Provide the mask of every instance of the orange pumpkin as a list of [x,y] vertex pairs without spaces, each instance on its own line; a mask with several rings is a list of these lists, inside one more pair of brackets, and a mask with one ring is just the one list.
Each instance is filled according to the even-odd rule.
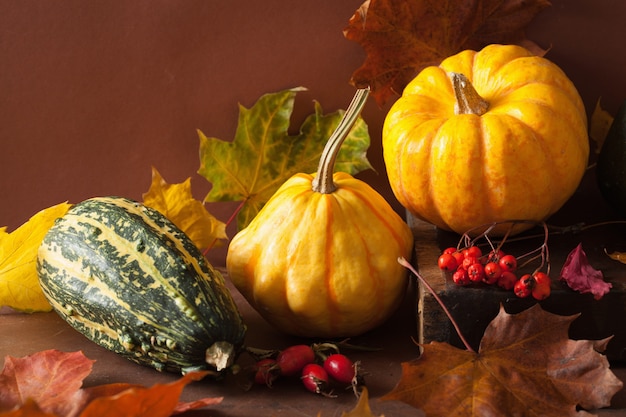
[[[585,108],[576,88],[559,67],[545,58],[533,55],[523,47],[508,45],[490,45],[479,51],[467,50],[446,59],[438,66],[427,67],[409,84],[386,116],[383,131],[383,147],[385,164],[392,190],[399,201],[412,214],[441,228],[461,233],[496,221],[519,220],[543,221],[560,209],[578,187],[588,163],[589,146]],[[529,223],[516,226],[515,233],[531,227]],[[494,230],[494,234],[502,233],[505,228]]]
[[340,125],[323,152],[317,174],[296,174],[284,183],[246,228],[235,235],[229,246],[226,263],[229,276],[236,287],[256,310],[270,323],[283,332],[304,337],[348,337],[363,333],[381,324],[395,311],[406,290],[408,273],[397,261],[398,257],[410,258],[413,241],[411,230],[380,194],[364,182],[342,172],[333,173],[334,161],[340,146],[367,97],[367,90],[360,90],[346,113],[348,120]]

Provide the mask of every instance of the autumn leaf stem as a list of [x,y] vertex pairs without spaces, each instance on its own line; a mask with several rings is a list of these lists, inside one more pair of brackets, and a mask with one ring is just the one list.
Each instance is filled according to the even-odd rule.
[[354,125],[367,101],[369,94],[369,88],[366,88],[357,90],[349,106],[337,127],[328,140],[322,153],[319,164],[316,177],[313,180],[313,190],[323,194],[330,194],[336,190],[336,186],[333,181],[334,166],[342,144]]
[[[247,202],[247,198],[243,199],[233,212],[227,221],[226,220],[225,226],[228,227],[236,218],[238,214],[243,208]],[[203,251],[203,255],[206,256],[208,252],[212,249],[218,240],[216,237],[207,248]]]
[[465,347],[467,351],[475,353],[475,351],[468,342],[462,333],[459,326],[452,316],[450,312],[446,306],[436,292],[430,285],[417,271],[405,258],[399,256],[398,262],[403,266],[411,271],[428,290],[430,292],[441,307],[454,327],[461,341]]

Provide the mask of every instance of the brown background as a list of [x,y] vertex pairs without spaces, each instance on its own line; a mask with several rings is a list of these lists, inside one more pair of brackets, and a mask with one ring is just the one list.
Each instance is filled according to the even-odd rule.
[[[326,112],[346,107],[354,91],[348,82],[352,72],[365,60],[362,47],[343,38],[342,30],[362,0],[317,0],[313,1],[259,0],[62,0],[0,0],[0,224],[14,229],[40,209],[67,200],[74,203],[93,196],[115,194],[137,199],[149,188],[151,166],[155,166],[169,183],[180,182],[191,176],[195,197],[203,199],[211,185],[196,173],[199,166],[197,128],[209,136],[230,140],[234,137],[239,103],[249,108],[262,94],[302,85],[310,90],[299,95],[294,116],[296,126],[312,109],[312,99],[318,100]],[[529,38],[551,50],[547,56],[561,66],[577,85],[590,113],[600,95],[604,107],[613,114],[626,95],[626,3],[622,0],[554,0],[552,6],[539,15],[528,30]],[[378,173],[368,172],[361,175],[400,210],[388,187],[380,147],[380,131],[386,108],[380,110],[371,99],[364,113],[373,140],[369,156]],[[233,208],[229,205],[216,205],[210,209],[225,221]]]

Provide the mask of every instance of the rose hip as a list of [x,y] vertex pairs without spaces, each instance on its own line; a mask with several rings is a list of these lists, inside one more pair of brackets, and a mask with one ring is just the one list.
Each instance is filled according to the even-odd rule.
[[271,358],[266,358],[260,360],[256,363],[254,368],[255,372],[254,377],[254,382],[257,384],[261,384],[266,385],[271,387],[273,383],[278,377],[278,369],[276,366],[276,360]]
[[329,376],[340,383],[350,384],[356,376],[357,370],[354,363],[350,359],[344,355],[339,353],[332,354],[326,358],[323,364],[323,367]]
[[301,379],[306,389],[312,392],[319,394],[324,394],[328,387],[328,383],[329,379],[327,373],[321,365],[314,363],[308,363],[302,370]]
[[296,375],[308,364],[314,362],[315,358],[315,353],[311,347],[307,345],[293,345],[283,350],[277,355],[276,360],[277,366],[280,371],[281,375],[287,376]]

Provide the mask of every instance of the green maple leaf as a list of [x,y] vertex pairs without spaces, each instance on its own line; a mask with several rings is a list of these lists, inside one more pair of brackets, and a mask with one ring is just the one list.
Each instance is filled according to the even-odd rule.
[[[239,201],[245,202],[237,218],[238,229],[244,228],[282,184],[293,175],[300,172],[315,173],[324,146],[345,112],[340,110],[324,116],[320,103],[316,102],[314,112],[305,119],[297,135],[289,135],[288,131],[296,93],[306,90],[301,87],[264,95],[249,109],[239,105],[239,118],[234,140],[230,142],[208,137],[199,131],[201,165],[198,172],[213,185],[205,200],[206,202]],[[371,167],[366,155],[370,140],[366,123],[360,118],[344,142],[334,169],[353,175]]]

